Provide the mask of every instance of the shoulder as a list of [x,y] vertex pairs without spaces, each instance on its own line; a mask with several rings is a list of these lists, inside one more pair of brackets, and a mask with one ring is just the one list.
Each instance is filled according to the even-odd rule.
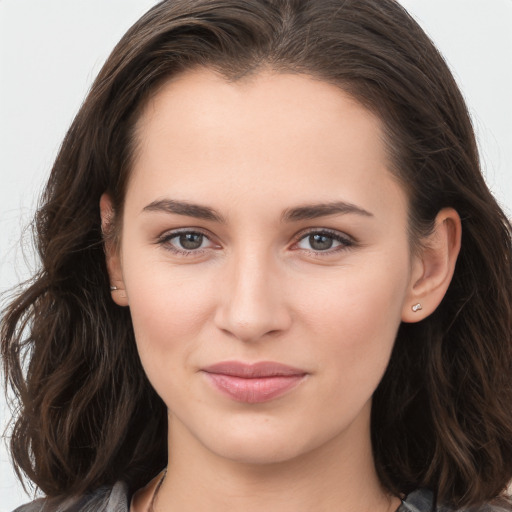
[[512,512],[512,505],[501,505],[486,503],[478,506],[474,506],[467,508],[454,510],[454,509],[443,507],[438,507],[435,512]]
[[408,494],[396,512],[434,512],[434,495],[430,490],[426,489],[418,489]]
[[129,512],[129,494],[127,486],[124,482],[117,482],[113,487],[102,487],[90,493],[78,498],[54,501],[45,498],[41,498],[17,508],[12,512]]
[[478,506],[456,510],[442,506],[434,507],[434,495],[429,489],[419,489],[410,493],[403,501],[397,512],[512,512],[512,506],[504,500],[502,504],[485,504]]

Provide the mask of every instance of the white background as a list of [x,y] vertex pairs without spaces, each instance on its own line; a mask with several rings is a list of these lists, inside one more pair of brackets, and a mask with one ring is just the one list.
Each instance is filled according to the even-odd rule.
[[[20,241],[22,229],[31,219],[38,196],[65,133],[103,62],[128,27],[156,2],[152,0],[0,0],[0,293],[28,276],[27,265],[34,266],[29,252],[23,257]],[[512,207],[512,0],[402,0],[403,5],[413,14],[438,46],[450,65],[468,102],[478,136],[484,171],[489,186],[511,217]],[[14,479],[4,442],[0,445],[0,512],[7,512],[29,499]],[[9,416],[4,403],[0,397],[0,426],[2,430]]]

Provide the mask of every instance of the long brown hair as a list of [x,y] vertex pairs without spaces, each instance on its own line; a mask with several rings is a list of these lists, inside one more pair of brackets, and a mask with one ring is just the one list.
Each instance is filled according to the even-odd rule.
[[422,486],[434,489],[438,502],[461,508],[501,496],[512,475],[512,227],[489,191],[481,175],[474,134],[466,106],[446,64],[422,29],[395,0],[166,0],[155,6],[128,31],[109,56],[63,141],[34,222],[36,244],[42,268],[4,311],[1,334],[5,376],[19,400],[19,412],[13,428],[11,447],[18,475],[24,474],[50,497],[73,496],[122,479],[134,491],[166,465],[166,408],[148,382],[137,355],[129,312],[111,302],[98,206],[101,193],[109,191],[119,218],[136,143],[135,123],[146,102],[170,76],[195,66],[207,66],[233,81],[266,67],[279,72],[303,73],[340,86],[383,120],[391,167],[409,195],[411,241],[419,241],[431,229],[438,210],[453,206],[463,219],[462,247],[451,286],[438,309],[421,323],[401,325],[387,371],[373,397],[372,440],[376,466],[383,485],[398,495]]

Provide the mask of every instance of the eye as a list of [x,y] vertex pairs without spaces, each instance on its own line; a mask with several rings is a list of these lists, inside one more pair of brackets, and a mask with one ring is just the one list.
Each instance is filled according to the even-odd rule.
[[[297,243],[300,249],[305,251],[316,257],[320,257],[330,255],[349,248],[355,245],[355,241],[347,235],[344,235],[336,231],[321,229],[323,230],[310,231],[300,236]],[[210,248],[204,245],[205,241],[209,240],[206,234],[199,231],[190,231],[184,230],[167,233],[158,238],[157,242],[167,250],[175,254],[186,256],[192,256],[201,254]],[[301,246],[305,241],[310,245],[311,249]]]
[[[301,237],[298,243],[300,248],[314,255],[320,257],[330,255],[349,248],[355,245],[355,241],[351,238],[338,232],[324,229],[317,231],[310,231]],[[309,249],[306,247],[301,247],[300,244],[306,242],[313,249]],[[334,250],[329,250],[333,248],[334,246]]]
[[208,248],[203,246],[204,240],[209,240],[204,233],[196,231],[177,231],[165,234],[156,241],[167,250],[174,253],[186,256],[197,255],[202,253]]

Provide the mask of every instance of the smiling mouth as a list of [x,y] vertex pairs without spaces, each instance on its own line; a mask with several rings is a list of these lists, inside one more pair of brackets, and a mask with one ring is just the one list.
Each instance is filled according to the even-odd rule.
[[233,361],[226,361],[202,369],[209,383],[219,392],[238,402],[252,403],[263,403],[281,396],[290,391],[306,378],[307,374],[305,371],[275,362],[262,362],[250,364]]

